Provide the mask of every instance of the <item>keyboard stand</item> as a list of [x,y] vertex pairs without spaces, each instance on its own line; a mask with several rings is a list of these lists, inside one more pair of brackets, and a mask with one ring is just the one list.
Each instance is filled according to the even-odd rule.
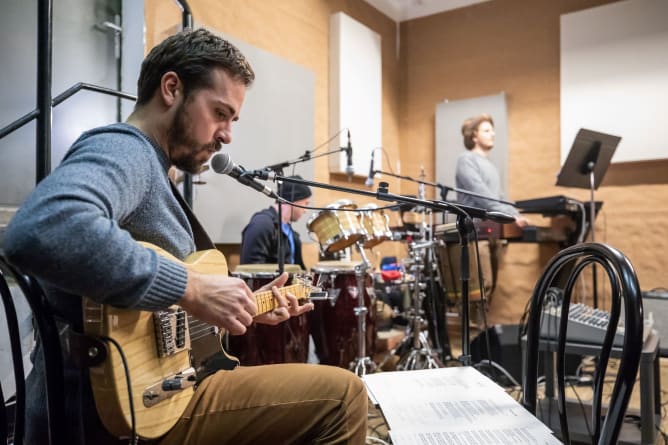
[[[627,423],[623,424],[618,443],[623,444],[631,444],[654,445],[657,440],[657,427],[661,422],[661,396],[659,350],[659,336],[656,330],[652,329],[643,346],[639,368],[640,412],[640,438],[634,425]],[[555,398],[556,358],[557,340],[540,339],[539,350],[544,351],[543,360],[545,375],[545,399],[538,404],[537,416],[558,435],[560,431],[558,411]],[[590,443],[587,434],[587,430],[582,418],[583,414],[579,402],[568,400],[567,405],[569,428],[573,443],[583,442]],[[581,355],[597,355],[601,346],[583,343],[566,342],[566,353]],[[621,348],[613,347],[611,351],[611,357],[621,357]],[[525,356],[525,349],[526,337],[522,338],[523,360]],[[589,401],[584,401],[583,405],[587,408],[591,407]],[[591,410],[586,410],[590,426]],[[522,370],[526,369],[523,363]]]

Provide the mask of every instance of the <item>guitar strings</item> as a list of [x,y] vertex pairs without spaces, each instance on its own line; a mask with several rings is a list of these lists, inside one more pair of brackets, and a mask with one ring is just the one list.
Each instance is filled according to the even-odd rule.
[[[215,327],[207,323],[189,316],[188,317],[189,334],[191,341],[196,341],[206,337],[215,333]],[[260,306],[264,306],[265,303],[274,304],[267,312],[274,309],[278,306],[271,290],[254,293],[256,299],[261,299]],[[305,287],[303,284],[296,284],[290,286],[279,288],[279,291],[283,297],[287,292],[303,294],[305,292],[295,292]],[[171,313],[166,315],[171,318],[175,318],[181,316],[179,313]],[[299,300],[304,297],[298,297]]]

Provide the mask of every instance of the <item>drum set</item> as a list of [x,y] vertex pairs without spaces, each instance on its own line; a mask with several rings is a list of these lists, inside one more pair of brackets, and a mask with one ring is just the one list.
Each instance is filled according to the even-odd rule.
[[[290,362],[307,362],[316,357],[319,363],[347,368],[361,376],[380,367],[372,359],[375,352],[377,333],[377,306],[376,286],[381,273],[375,274],[364,249],[371,249],[388,240],[406,241],[409,256],[403,262],[404,270],[400,279],[394,281],[394,285],[402,284],[409,288],[411,302],[403,310],[402,316],[409,321],[403,341],[380,361],[381,368],[392,356],[400,356],[395,369],[423,369],[443,366],[441,358],[432,346],[433,340],[440,338],[435,347],[442,353],[450,345],[443,345],[445,322],[445,310],[441,307],[425,308],[424,300],[427,295],[435,301],[444,301],[444,295],[431,295],[434,281],[440,282],[439,271],[434,247],[439,244],[423,223],[410,224],[415,230],[409,234],[391,230],[389,214],[375,204],[368,204],[358,207],[352,200],[342,199],[330,204],[310,217],[307,224],[310,236],[319,244],[321,260],[311,268],[312,284],[326,294],[326,298],[314,301],[315,310],[275,326],[252,325],[244,336],[229,337],[229,350],[240,359],[242,365],[253,365]],[[254,291],[278,276],[276,264],[258,265],[239,265],[232,274],[245,280]],[[301,272],[298,266],[286,265],[286,271],[295,276]],[[356,250],[358,260],[352,261],[352,249]],[[441,318],[433,317],[435,312],[444,314]]]

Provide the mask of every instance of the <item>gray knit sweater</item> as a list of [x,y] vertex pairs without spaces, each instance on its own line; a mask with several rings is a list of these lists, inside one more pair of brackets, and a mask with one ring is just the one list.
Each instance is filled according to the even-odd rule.
[[186,216],[170,189],[167,174],[169,162],[164,152],[151,140],[136,128],[126,124],[118,124],[87,131],[76,141],[59,166],[35,188],[12,220],[5,233],[4,249],[9,261],[60,291],[51,300],[70,299],[72,295],[84,295],[98,302],[135,309],[154,310],[175,303],[184,293],[187,279],[184,267],[138,245],[133,239],[152,242],[182,259],[194,250],[192,233]]
[[[456,170],[456,187],[460,189],[476,193],[488,197],[498,199],[504,199],[503,194],[501,189],[500,178],[496,167],[487,157],[473,151],[465,151],[460,154],[457,159]],[[517,215],[518,211],[512,206],[494,201],[473,196],[458,192],[457,199],[459,203],[466,205],[491,210],[500,211],[512,215]]]

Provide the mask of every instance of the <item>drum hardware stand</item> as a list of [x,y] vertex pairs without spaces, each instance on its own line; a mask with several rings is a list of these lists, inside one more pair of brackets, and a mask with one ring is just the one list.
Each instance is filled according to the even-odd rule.
[[[354,310],[355,316],[357,317],[358,337],[357,357],[349,364],[349,369],[354,372],[357,376],[362,377],[368,372],[375,372],[376,366],[369,356],[366,355],[366,317],[368,310],[365,304],[364,298],[365,292],[365,279],[367,275],[367,270],[370,269],[370,265],[360,241],[356,241],[355,245],[362,259],[362,263],[355,266],[355,272],[357,284],[358,296],[358,305]],[[374,307],[373,302],[370,306]],[[370,295],[371,299],[374,296]]]
[[413,243],[410,245],[411,255],[411,264],[410,269],[416,278],[413,284],[413,309],[410,317],[412,321],[407,328],[407,333],[400,345],[389,353],[392,355],[410,341],[411,343],[411,349],[401,355],[400,359],[396,366],[396,370],[433,369],[443,366],[434,358],[434,353],[431,349],[429,342],[428,337],[423,328],[424,320],[421,316],[421,306],[425,293],[426,285],[421,278],[424,267],[421,250],[431,247],[433,243],[431,241],[419,244]]

